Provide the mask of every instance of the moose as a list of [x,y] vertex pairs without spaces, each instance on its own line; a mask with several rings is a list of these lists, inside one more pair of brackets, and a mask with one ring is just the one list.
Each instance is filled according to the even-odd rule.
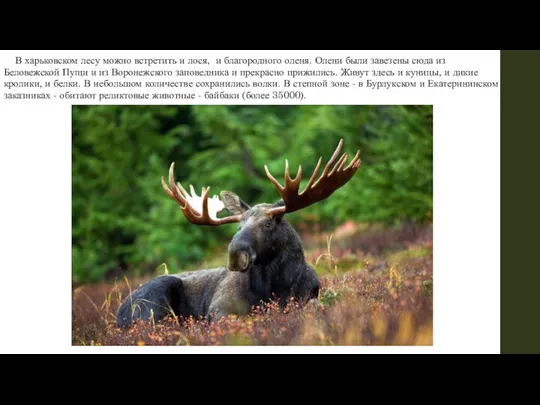
[[[157,276],[130,293],[122,302],[117,312],[117,326],[130,327],[137,318],[144,321],[152,320],[157,321],[174,314],[180,319],[192,316],[197,319],[202,317],[210,321],[233,314],[246,315],[256,306],[276,299],[282,310],[292,299],[301,305],[318,298],[320,282],[314,268],[306,262],[300,237],[284,217],[287,213],[295,212],[327,198],[351,179],[360,166],[359,150],[347,166],[348,154],[340,155],[343,144],[342,139],[317,180],[322,161],[322,156],[303,191],[299,192],[303,169],[300,164],[295,179],[291,178],[288,160],[285,161],[284,186],[279,183],[265,165],[265,173],[282,197],[275,204],[263,203],[250,206],[234,193],[229,191],[222,191],[219,196],[209,197],[209,187],[202,187],[201,197],[197,195],[191,184],[189,194],[180,183],[175,181],[174,162],[170,165],[168,187],[163,176],[161,182],[165,193],[178,203],[183,214],[188,221],[195,225],[216,226],[238,223],[238,228],[228,247],[228,262],[226,266],[210,269],[190,271],[172,275]],[[229,215],[218,217],[225,209]]]

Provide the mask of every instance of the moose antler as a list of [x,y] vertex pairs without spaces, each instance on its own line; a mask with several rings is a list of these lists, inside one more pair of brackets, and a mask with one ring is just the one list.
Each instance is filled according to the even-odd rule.
[[338,160],[338,156],[343,146],[343,139],[341,139],[335,151],[325,167],[320,177],[315,181],[322,162],[322,157],[320,158],[316,167],[304,190],[300,193],[298,192],[300,184],[302,172],[302,168],[300,164],[296,177],[293,180],[290,175],[288,159],[286,160],[285,167],[285,186],[282,186],[272,175],[265,164],[265,171],[268,178],[273,183],[280,194],[284,202],[284,206],[272,208],[268,211],[269,214],[274,215],[294,212],[327,198],[335,191],[348,182],[359,168],[361,161],[359,157],[360,151],[358,150],[356,154],[347,167],[344,167],[348,157],[345,152]]
[[216,196],[209,198],[209,191],[210,187],[202,187],[201,197],[197,195],[192,185],[190,185],[191,196],[187,192],[179,182],[175,182],[174,173],[174,161],[169,168],[169,188],[162,176],[161,182],[165,192],[179,204],[184,215],[191,223],[199,225],[209,225],[216,226],[240,221],[241,215],[235,215],[229,216],[222,218],[217,218],[217,214],[221,212],[224,208],[223,202]]

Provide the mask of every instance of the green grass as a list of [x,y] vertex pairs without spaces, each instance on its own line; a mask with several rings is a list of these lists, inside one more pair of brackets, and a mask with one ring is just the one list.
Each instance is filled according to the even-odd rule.
[[[210,324],[204,321],[190,319],[181,321],[173,318],[162,322],[137,323],[128,331],[118,329],[115,325],[115,313],[122,299],[143,280],[127,280],[114,284],[87,285],[76,289],[73,294],[72,345],[175,345],[182,346],[205,345],[229,345],[236,346],[259,345],[431,345],[433,330],[433,257],[429,228],[425,233],[415,234],[417,238],[401,243],[399,233],[387,239],[395,246],[401,244],[402,248],[380,249],[379,253],[364,253],[369,247],[364,236],[362,245],[344,247],[341,241],[333,241],[329,236],[323,249],[315,245],[306,247],[306,256],[320,274],[321,288],[318,302],[302,309],[293,303],[282,313],[274,302],[244,318],[235,316]],[[226,263],[226,257],[221,256],[202,263],[200,267],[215,267]],[[176,270],[162,264],[155,273],[175,273]]]

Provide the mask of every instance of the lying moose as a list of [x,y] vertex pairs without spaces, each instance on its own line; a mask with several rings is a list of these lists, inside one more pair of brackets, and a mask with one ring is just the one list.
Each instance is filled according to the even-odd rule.
[[[203,188],[201,197],[197,196],[192,185],[190,189],[191,195],[174,179],[174,162],[169,168],[169,188],[162,177],[161,181],[165,192],[179,204],[185,217],[193,224],[216,226],[232,223],[239,223],[237,232],[232,239],[228,248],[229,259],[226,267],[180,273],[176,275],[158,276],[131,293],[122,303],[117,312],[117,326],[129,327],[135,319],[148,320],[152,317],[156,321],[173,314],[179,317],[205,317],[209,319],[220,318],[232,314],[247,314],[255,305],[275,299],[279,300],[279,305],[283,309],[291,298],[302,304],[318,297],[320,284],[317,274],[305,260],[301,239],[297,233],[284,218],[284,214],[297,211],[325,199],[349,181],[360,166],[359,150],[346,168],[347,154],[338,157],[344,144],[342,139],[319,177],[316,181],[322,163],[322,156],[303,191],[299,193],[302,170],[300,165],[295,180],[290,177],[288,160],[285,165],[284,187],[276,180],[265,165],[266,175],[275,186],[282,197],[276,204],[259,204],[251,207],[231,191],[222,191],[219,197],[209,198],[209,187]],[[226,209],[230,215],[222,218],[216,216]]]

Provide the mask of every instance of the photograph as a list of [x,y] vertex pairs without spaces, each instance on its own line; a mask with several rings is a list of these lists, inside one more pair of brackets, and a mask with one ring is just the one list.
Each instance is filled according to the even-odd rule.
[[434,317],[433,228],[433,105],[168,105],[71,105],[72,191],[71,346],[432,346]]

